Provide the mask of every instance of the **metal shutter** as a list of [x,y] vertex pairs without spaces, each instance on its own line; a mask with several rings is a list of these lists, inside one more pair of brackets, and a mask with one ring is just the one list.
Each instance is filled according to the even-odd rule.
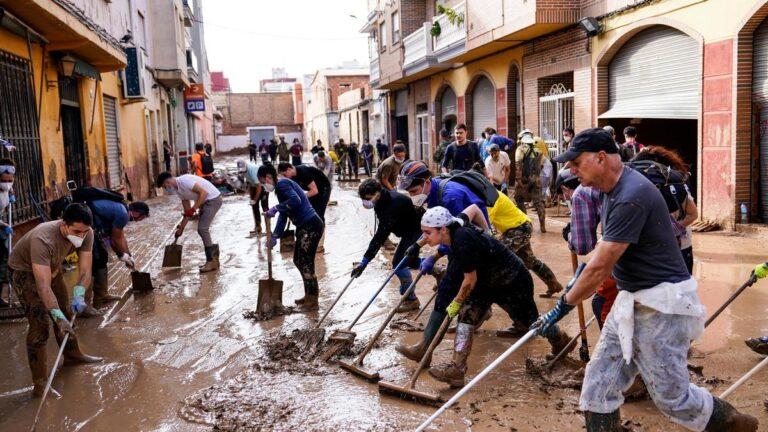
[[109,188],[117,188],[121,183],[118,125],[116,107],[116,99],[105,95],[103,99],[104,105],[107,153],[107,157],[109,180]]
[[396,93],[395,108],[395,112],[396,116],[406,116],[408,109],[408,99],[406,90],[401,90]]
[[675,29],[664,26],[656,26],[640,32],[626,43],[619,51],[609,65],[609,110],[598,117],[603,118],[652,118],[675,119],[697,119],[700,111],[702,71],[702,61],[698,44],[694,39]]
[[753,100],[759,109],[760,117],[760,127],[758,132],[760,141],[760,194],[762,206],[760,213],[763,221],[768,221],[768,132],[763,125],[768,125],[768,20],[759,26],[754,35],[753,74]]
[[447,88],[443,93],[441,100],[441,112],[442,118],[441,120],[450,115],[457,115],[457,98],[455,92],[451,88]]
[[472,128],[472,133],[475,139],[479,139],[483,131],[488,127],[496,128],[496,115],[495,92],[494,86],[489,79],[482,77],[477,83],[472,93],[472,117],[473,121]]

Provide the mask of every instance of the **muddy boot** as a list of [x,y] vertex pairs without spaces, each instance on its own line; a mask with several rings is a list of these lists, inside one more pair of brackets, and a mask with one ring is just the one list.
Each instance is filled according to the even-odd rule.
[[[416,362],[420,362],[425,354],[428,348],[429,344],[422,338],[420,342],[414,345],[410,345],[400,344],[395,347],[396,351],[401,354],[408,359]],[[426,364],[425,367],[428,367],[431,363],[431,355]]]
[[447,383],[453,388],[463,387],[465,383],[464,379],[467,368],[467,360],[471,349],[474,331],[474,326],[460,322],[455,339],[453,357],[450,362],[446,363],[430,368],[428,372],[434,378],[439,381]]
[[755,352],[762,355],[768,355],[768,336],[764,336],[759,338],[753,338],[745,340],[745,344],[751,349]]
[[85,318],[90,318],[103,316],[104,313],[90,305],[86,305],[86,307],[82,312],[78,314],[78,317]]
[[529,326],[523,326],[517,322],[513,322],[513,325],[503,330],[499,330],[495,333],[497,337],[506,338],[519,338],[527,334],[529,330]]
[[563,286],[559,282],[549,267],[539,260],[532,268],[533,272],[547,285],[547,289],[546,293],[540,295],[541,298],[551,298],[555,294],[563,290]]
[[397,313],[401,313],[406,312],[417,310],[420,308],[420,302],[417,297],[414,299],[407,299],[401,303],[401,304],[396,310]]
[[302,303],[298,305],[297,310],[301,312],[306,312],[315,311],[319,309],[318,296],[316,295],[311,295],[307,294],[303,299]]
[[604,414],[585,411],[586,432],[618,432],[622,431],[620,424],[620,414],[619,409],[611,413]]
[[758,420],[754,417],[750,415],[741,413],[727,402],[717,397],[713,397],[713,411],[705,430],[707,432],[753,432],[758,430]]
[[539,215],[540,229],[541,233],[546,233],[546,229],[545,225],[546,217],[545,215]]
[[93,301],[91,304],[95,307],[100,307],[112,302],[120,300],[119,296],[109,294],[108,289],[108,270],[104,268],[102,269],[97,269],[93,271],[93,281],[92,283],[93,287],[92,291]]
[[31,349],[28,352],[28,359],[34,385],[33,392],[33,396],[37,398],[42,397],[47,381],[47,353],[44,346],[43,348]]
[[64,353],[64,364],[67,365],[84,364],[97,363],[103,361],[103,357],[92,356],[85,354],[80,350],[79,345],[75,340],[70,339],[67,344],[67,348],[65,348]]
[[218,244],[214,244],[205,248],[205,252],[207,261],[205,265],[199,269],[200,273],[204,273],[214,271],[219,269],[219,248]]
[[[547,359],[552,359],[565,349],[571,339],[567,334],[558,327],[554,326],[550,331],[551,335],[548,335],[547,338],[551,346],[551,354],[547,355]],[[575,348],[577,344],[572,344],[568,351],[565,355],[569,353]]]
[[296,305],[300,305],[304,303],[306,300],[307,296],[306,295],[298,299],[294,300],[294,301]]

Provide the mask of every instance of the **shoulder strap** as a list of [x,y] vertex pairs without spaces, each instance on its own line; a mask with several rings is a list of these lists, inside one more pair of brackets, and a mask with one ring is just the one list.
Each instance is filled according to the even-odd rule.
[[451,179],[450,177],[441,180],[438,185],[438,204],[442,206],[443,204],[443,196],[444,190],[447,184]]

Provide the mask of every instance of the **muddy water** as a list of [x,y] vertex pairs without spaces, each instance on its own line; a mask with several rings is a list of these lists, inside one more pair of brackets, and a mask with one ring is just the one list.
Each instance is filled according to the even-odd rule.
[[[38,430],[63,431],[137,431],[255,430],[412,430],[434,409],[379,394],[376,387],[332,365],[294,360],[288,348],[275,355],[274,342],[314,323],[318,314],[292,314],[256,324],[242,315],[256,306],[258,280],[266,277],[266,258],[263,240],[246,238],[253,225],[246,197],[228,197],[213,227],[213,237],[221,246],[222,271],[201,276],[196,269],[203,261],[202,246],[192,223],[184,237],[183,269],[161,270],[160,255],[154,255],[178,217],[178,202],[161,198],[152,203],[152,219],[129,227],[128,236],[141,266],[148,262],[157,289],[152,294],[131,297],[110,319],[91,319],[80,323],[78,334],[88,352],[106,357],[104,364],[63,368],[53,383],[63,397],[47,401]],[[435,430],[582,431],[584,425],[577,410],[578,390],[551,386],[525,372],[525,358],[541,359],[549,350],[546,341],[536,339],[513,356],[437,421]],[[704,367],[701,383],[720,392],[761,359],[742,344],[742,338],[768,334],[766,281],[748,290],[710,327],[696,344],[698,356],[692,361]],[[352,262],[360,259],[373,231],[373,213],[362,209],[352,186],[342,186],[331,196],[339,205],[328,209],[325,253],[317,257],[322,313],[347,281]],[[694,238],[701,297],[712,311],[748,277],[750,266],[767,256],[768,250],[749,237],[705,233]],[[25,323],[1,323],[5,351],[0,361],[0,430],[17,431],[30,427],[37,401],[30,398],[30,381],[24,352]],[[328,316],[327,329],[341,328],[352,319],[384,279],[389,265],[389,253],[379,255]],[[381,342],[365,360],[365,367],[379,372],[387,381],[406,382],[415,365],[393,351],[397,341],[416,342],[421,334],[387,329]],[[470,378],[510,345],[510,340],[495,338],[494,330],[508,326],[510,320],[496,307],[493,318],[478,332],[469,367]],[[551,233],[533,235],[533,249],[565,281],[570,274],[569,257],[558,232],[561,220],[551,219]],[[396,301],[396,282],[392,282],[355,328],[357,353]],[[621,409],[635,431],[680,430],[664,419],[649,402],[632,402]],[[766,371],[731,396],[735,405],[768,423],[763,407]],[[285,281],[284,300],[287,305],[302,294],[301,280],[288,255],[276,254],[275,278]],[[123,292],[129,283],[127,273],[117,264],[111,270],[112,292]],[[424,374],[416,387],[450,396],[450,391]],[[436,350],[435,363],[450,359],[452,335]],[[416,292],[423,301],[429,298],[434,280],[424,277]],[[575,314],[565,319],[564,327],[572,334],[577,326]],[[541,310],[553,306],[554,300],[537,299]],[[534,277],[537,293],[546,288]],[[589,334],[593,344],[598,334],[593,327]],[[54,342],[49,343],[50,359],[55,355]]]

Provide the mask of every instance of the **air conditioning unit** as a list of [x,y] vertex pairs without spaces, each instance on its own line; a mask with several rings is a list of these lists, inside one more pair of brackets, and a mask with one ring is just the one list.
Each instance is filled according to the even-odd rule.
[[127,63],[126,67],[123,71],[123,95],[125,99],[145,99],[146,95],[145,85],[142,73],[145,67],[142,50],[136,47],[125,47],[125,51],[127,59]]

